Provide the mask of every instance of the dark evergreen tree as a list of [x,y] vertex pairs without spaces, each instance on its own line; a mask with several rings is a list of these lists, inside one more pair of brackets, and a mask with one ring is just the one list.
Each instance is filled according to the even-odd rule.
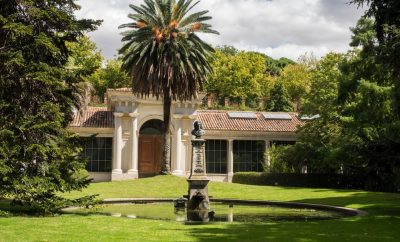
[[266,73],[272,76],[279,76],[284,68],[289,65],[297,64],[294,61],[287,58],[283,57],[277,60],[276,60],[269,56],[265,55],[266,59]]
[[[395,47],[384,55],[382,51],[388,51],[389,46],[380,46],[379,31],[374,28],[373,20],[361,19],[353,30],[352,46],[359,48],[359,54],[348,60],[342,66],[343,77],[340,84],[339,101],[343,107],[341,114],[342,118],[343,134],[340,148],[343,152],[346,163],[367,175],[368,179],[368,188],[376,190],[396,190],[400,185],[400,141],[399,137],[400,127],[400,120],[398,112],[398,101],[396,97],[398,80],[394,64],[389,62],[390,58],[400,58],[391,56],[395,51]],[[385,58],[388,62],[383,61]]]
[[293,105],[287,92],[282,83],[277,83],[271,91],[270,98],[271,99],[267,101],[266,106],[266,110],[268,111],[281,112],[286,112],[293,111]]
[[0,2],[0,152],[0,198],[10,198],[19,203],[30,205],[44,212],[53,212],[67,200],[56,195],[57,192],[64,192],[82,188],[88,185],[89,181],[81,172],[85,166],[85,161],[78,156],[80,149],[77,137],[68,132],[66,128],[71,119],[73,105],[79,103],[74,86],[80,79],[76,73],[67,70],[66,66],[69,54],[66,42],[74,42],[86,31],[94,30],[101,22],[85,19],[77,20],[73,14],[79,7],[74,0],[13,0]]
[[367,17],[373,18],[373,25],[375,32],[377,45],[373,47],[376,49],[376,60],[378,64],[385,66],[388,71],[389,69],[392,76],[391,81],[394,86],[393,92],[395,109],[396,113],[400,116],[400,42],[400,19],[399,15],[400,11],[400,1],[396,0],[352,0],[351,2],[360,6],[365,5],[367,8],[365,15]]

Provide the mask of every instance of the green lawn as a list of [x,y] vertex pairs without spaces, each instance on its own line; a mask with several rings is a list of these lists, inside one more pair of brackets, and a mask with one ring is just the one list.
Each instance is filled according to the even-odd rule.
[[[325,221],[299,222],[234,223],[198,225],[186,225],[176,222],[107,217],[94,215],[87,216],[79,215],[64,215],[52,217],[21,217],[0,218],[0,241],[231,241],[235,240],[240,241],[397,241],[400,236],[400,194],[376,193],[362,191],[346,190],[318,189],[256,186],[211,182],[209,188],[210,195],[216,198],[231,198],[318,203],[343,206],[360,209],[370,212],[368,216]],[[99,194],[101,198],[154,197],[165,197],[176,198],[186,193],[187,185],[185,179],[172,176],[161,176],[139,180],[91,184],[89,188],[81,192],[74,192],[65,196],[74,197],[91,194]]]

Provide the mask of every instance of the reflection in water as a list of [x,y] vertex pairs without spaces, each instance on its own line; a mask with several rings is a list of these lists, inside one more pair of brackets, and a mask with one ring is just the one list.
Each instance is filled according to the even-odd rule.
[[124,217],[134,219],[138,218],[143,219],[168,220],[182,222],[194,223],[199,222],[242,222],[285,221],[302,221],[319,219],[332,219],[342,217],[340,214],[332,212],[322,211],[311,209],[287,208],[282,207],[241,205],[229,206],[229,204],[219,203],[211,203],[212,210],[188,210],[183,207],[174,207],[173,203],[146,203],[144,204],[123,204],[105,205],[92,209],[80,209],[70,210],[67,212],[86,214],[101,214],[118,217]]
[[179,222],[183,222],[186,221],[186,211],[185,207],[179,206],[180,207],[175,206],[174,215],[175,213],[176,217],[175,221]]
[[228,211],[227,216],[227,222],[233,222],[233,209],[230,208]]
[[209,214],[209,210],[187,210],[187,221],[190,222],[209,222],[210,220]]

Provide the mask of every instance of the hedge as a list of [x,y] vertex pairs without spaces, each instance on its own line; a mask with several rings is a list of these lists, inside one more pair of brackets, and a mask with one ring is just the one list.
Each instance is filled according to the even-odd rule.
[[232,182],[236,183],[254,185],[283,186],[299,187],[322,188],[345,189],[359,189],[374,190],[390,192],[398,192],[398,187],[395,181],[396,178],[392,177],[386,177],[380,180],[384,181],[384,184],[374,179],[368,178],[364,175],[354,175],[332,174],[305,174],[283,173],[268,173],[246,172],[239,172],[234,174]]

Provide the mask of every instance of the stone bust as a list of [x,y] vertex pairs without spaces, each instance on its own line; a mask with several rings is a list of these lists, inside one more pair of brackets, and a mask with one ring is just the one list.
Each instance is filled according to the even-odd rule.
[[205,134],[205,132],[202,127],[202,125],[200,121],[196,120],[193,125],[194,125],[194,128],[191,133],[193,135],[198,139]]

